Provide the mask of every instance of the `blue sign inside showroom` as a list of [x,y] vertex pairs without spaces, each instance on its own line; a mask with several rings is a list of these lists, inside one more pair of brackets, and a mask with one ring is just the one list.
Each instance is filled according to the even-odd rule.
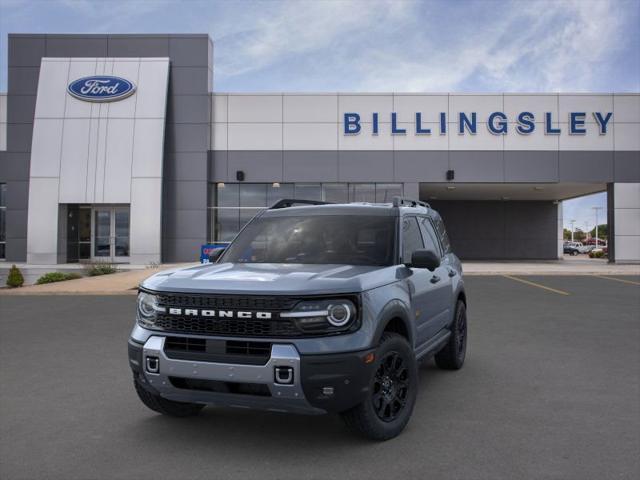
[[[429,135],[433,134],[446,135],[450,124],[455,129],[455,133],[462,135],[468,134],[477,135],[479,123],[486,123],[486,127],[493,135],[506,135],[512,127],[518,133],[524,135],[532,134],[537,128],[541,128],[546,135],[560,135],[562,131],[558,118],[554,118],[553,112],[545,112],[543,118],[537,120],[534,114],[530,112],[521,112],[511,119],[505,113],[497,111],[489,114],[487,118],[480,119],[476,112],[460,112],[454,119],[448,119],[446,112],[440,112],[436,122],[426,123],[422,117],[422,113],[417,111],[412,118],[398,118],[398,114],[394,112],[390,114],[390,118],[383,119],[378,112],[373,112],[370,117],[364,118],[358,113],[344,113],[344,135],[357,135],[368,129],[370,134],[377,135],[380,129],[380,124],[391,122],[391,135],[405,135],[410,131],[417,135]],[[583,135],[587,133],[586,125],[588,116],[592,116],[597,126],[600,135],[606,135],[613,112],[570,112],[566,123],[567,132],[571,135]]]
[[123,78],[114,76],[90,76],[78,79],[70,83],[67,89],[69,94],[81,100],[93,102],[105,102],[121,100],[133,94],[136,88],[132,82]]
[[221,243],[217,243],[207,244],[201,245],[200,254],[200,262],[204,264],[209,263],[209,257],[215,250],[219,249],[223,249],[227,247],[229,243],[219,242]]

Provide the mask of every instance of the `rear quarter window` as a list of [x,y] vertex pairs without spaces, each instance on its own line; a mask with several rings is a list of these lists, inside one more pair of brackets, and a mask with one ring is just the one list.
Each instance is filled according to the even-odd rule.
[[434,224],[438,235],[440,239],[441,244],[445,254],[451,253],[451,246],[449,238],[443,221],[441,217],[438,216],[433,218]]

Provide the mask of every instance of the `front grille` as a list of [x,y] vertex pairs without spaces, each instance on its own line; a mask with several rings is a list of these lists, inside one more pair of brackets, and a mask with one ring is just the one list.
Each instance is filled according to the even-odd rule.
[[164,314],[158,314],[154,323],[156,327],[168,332],[174,332],[178,333],[229,336],[262,337],[294,337],[303,335],[292,320],[286,319],[225,319],[206,317],[180,316]]
[[237,341],[226,341],[226,353],[230,355],[242,355],[266,357],[270,357],[271,347],[271,343],[259,342]]
[[185,360],[234,364],[263,365],[269,361],[272,344],[268,342],[250,341],[235,341],[209,338],[177,337],[169,336],[165,338],[164,351],[169,358]]
[[272,311],[282,311],[291,310],[299,300],[295,298],[276,296],[249,296],[227,295],[193,294],[169,293],[158,294],[159,304],[165,306],[189,308],[245,310]]
[[175,351],[192,352],[206,352],[206,340],[201,338],[181,337],[167,337],[165,341],[165,350]]
[[177,377],[169,377],[169,380],[175,388],[190,390],[195,390],[220,393],[228,393],[242,395],[249,395],[270,397],[271,393],[267,385],[263,384],[219,381],[215,380],[206,380]]

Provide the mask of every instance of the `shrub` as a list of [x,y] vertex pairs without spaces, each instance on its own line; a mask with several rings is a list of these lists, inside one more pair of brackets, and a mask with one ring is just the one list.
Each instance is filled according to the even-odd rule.
[[589,252],[589,257],[592,258],[601,258],[605,257],[605,252],[602,250],[596,250],[598,251],[593,251]]
[[110,274],[115,273],[119,270],[111,264],[105,263],[96,263],[98,264],[93,264],[86,267],[85,271],[88,276],[96,276]]
[[14,264],[9,271],[9,273],[6,281],[6,285],[12,288],[21,287],[24,282],[24,278],[20,270]]
[[45,284],[63,281],[76,279],[81,278],[81,275],[74,273],[51,272],[43,275],[35,282],[38,284]]

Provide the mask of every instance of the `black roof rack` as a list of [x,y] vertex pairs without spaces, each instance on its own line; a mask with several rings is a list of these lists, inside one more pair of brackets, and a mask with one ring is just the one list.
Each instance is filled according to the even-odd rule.
[[317,201],[313,200],[295,199],[281,199],[271,206],[269,209],[279,209],[291,207],[297,205],[326,205],[332,202]]
[[431,208],[429,204],[425,202],[418,200],[410,199],[398,196],[394,196],[392,200],[393,207],[407,206],[414,207],[418,206],[422,206],[428,209]]

